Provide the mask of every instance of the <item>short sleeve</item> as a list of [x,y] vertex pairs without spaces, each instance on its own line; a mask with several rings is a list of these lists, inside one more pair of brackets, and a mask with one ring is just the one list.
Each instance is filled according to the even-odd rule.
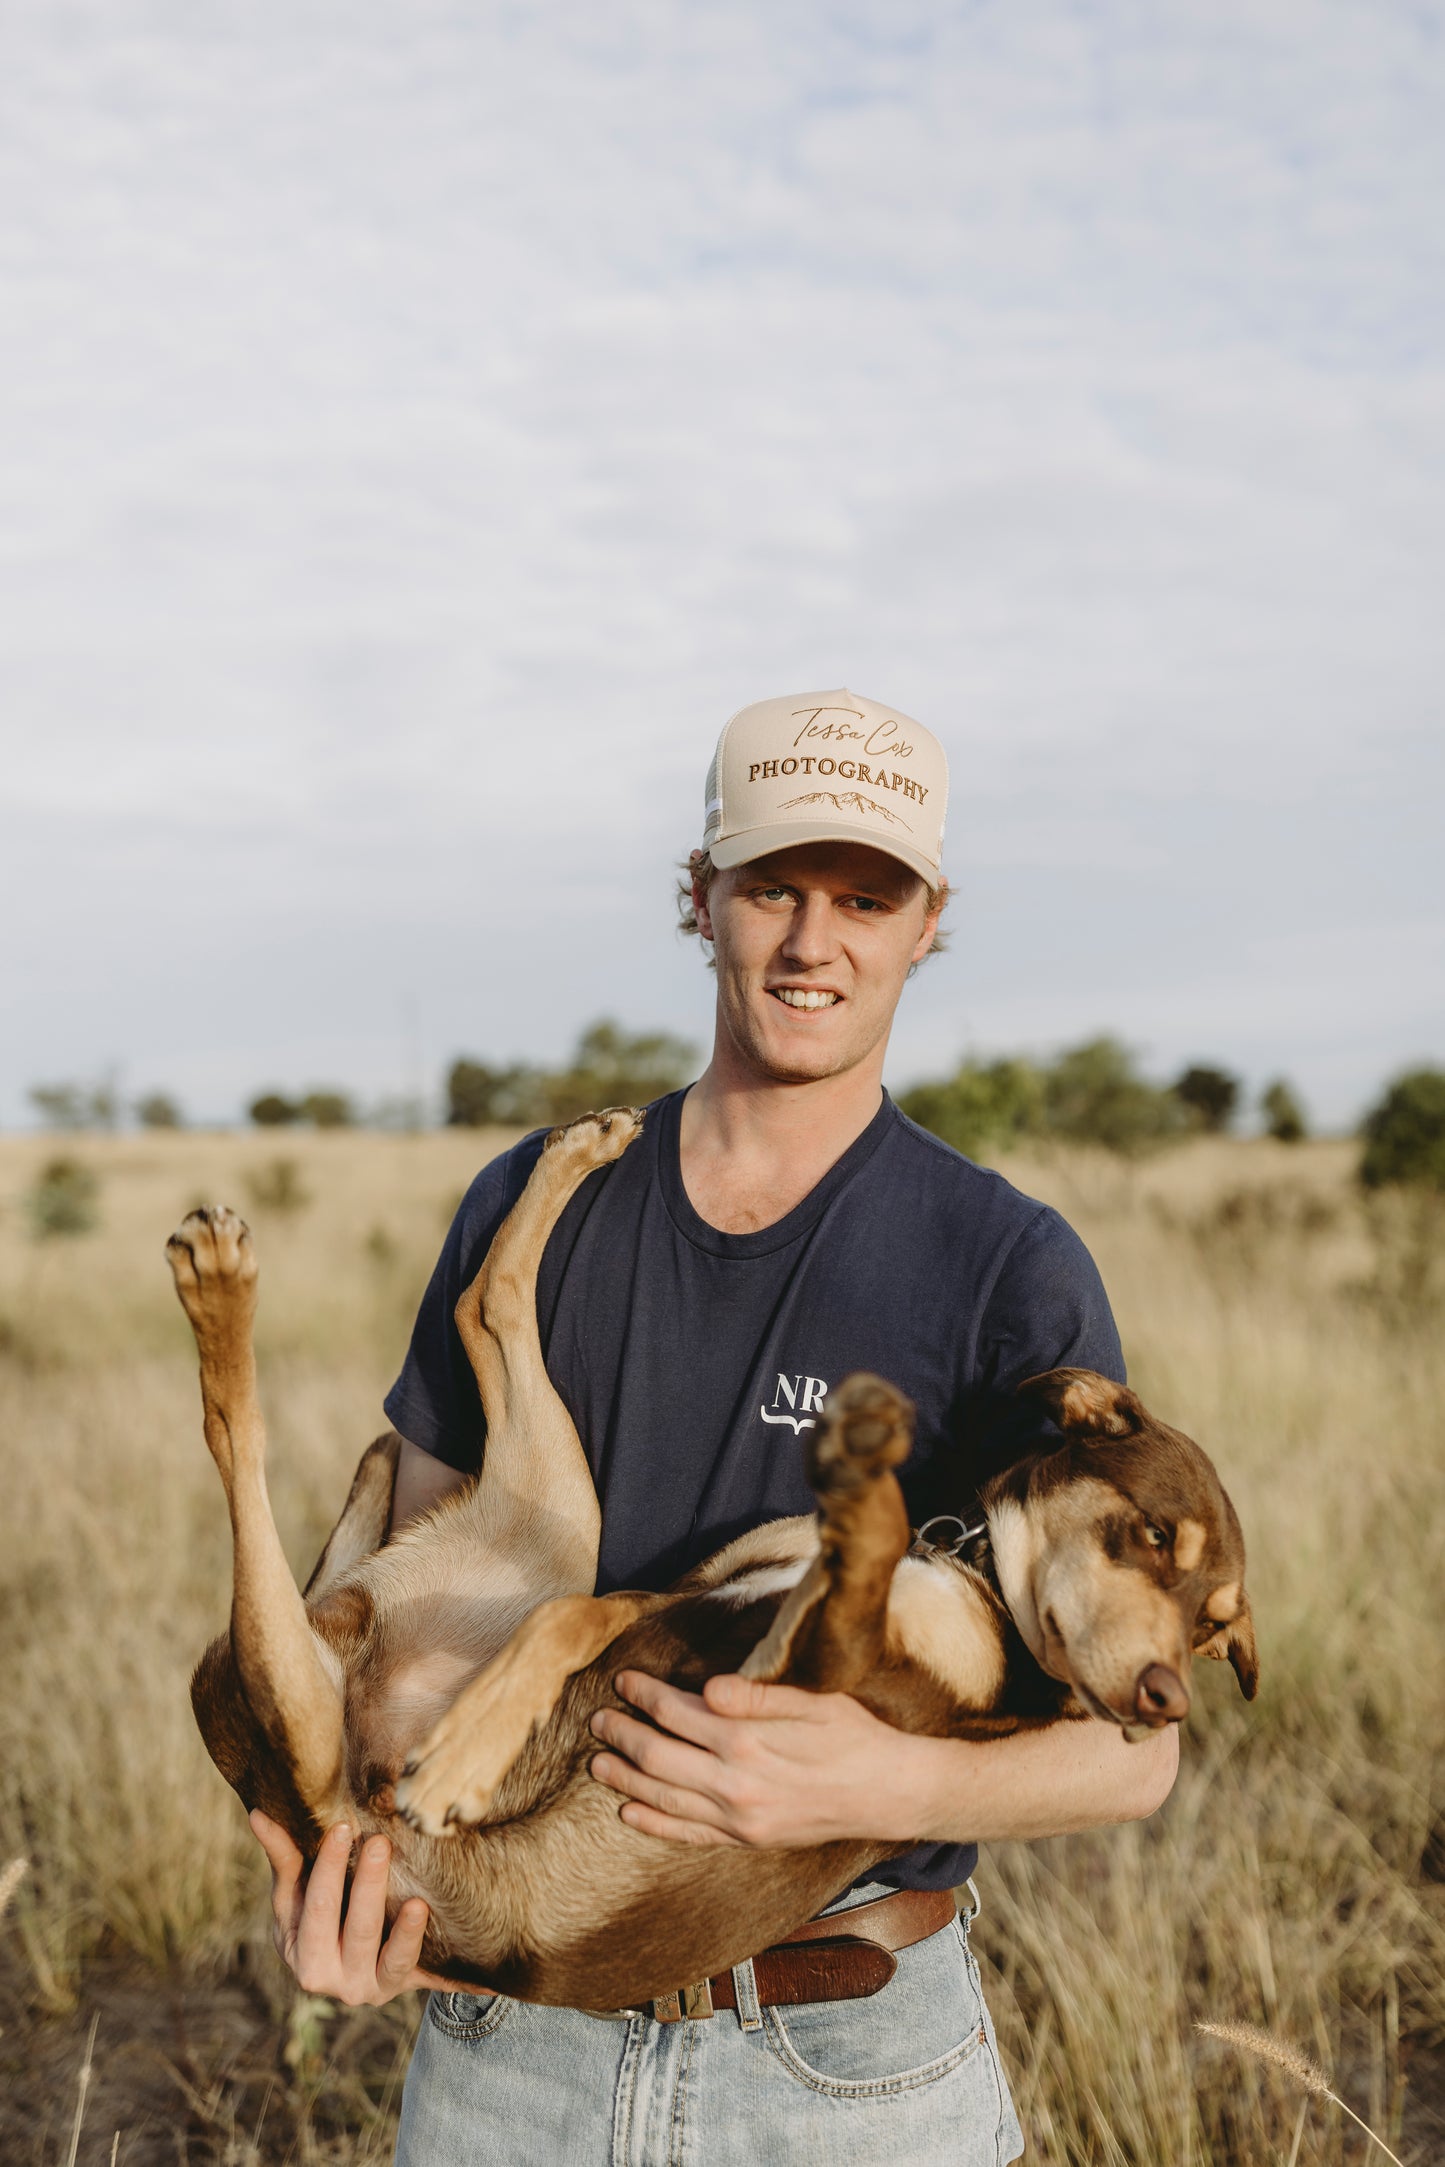
[[1033,1403],[1015,1398],[1018,1385],[1028,1378],[1063,1365],[1092,1369],[1121,1384],[1126,1381],[1124,1358],[1115,1321],[1098,1269],[1081,1239],[1057,1212],[1043,1205],[1020,1232],[1005,1257],[985,1306],[979,1344],[980,1419],[977,1446],[982,1481],[1058,1435]]
[[500,1225],[520,1195],[540,1151],[545,1132],[539,1131],[489,1163],[475,1178],[459,1205],[418,1312],[404,1364],[383,1405],[388,1420],[402,1437],[461,1472],[472,1473],[480,1468],[486,1428],[476,1381],[456,1327],[454,1313],[459,1298],[476,1273]]

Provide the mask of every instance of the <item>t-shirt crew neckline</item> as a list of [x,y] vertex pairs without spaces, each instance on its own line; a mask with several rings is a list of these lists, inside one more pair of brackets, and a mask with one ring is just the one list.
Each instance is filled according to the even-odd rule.
[[660,1186],[665,1208],[678,1231],[697,1249],[715,1256],[740,1260],[764,1256],[794,1243],[815,1226],[837,1194],[881,1146],[896,1112],[886,1089],[882,1092],[879,1109],[869,1124],[794,1209],[770,1226],[742,1234],[728,1233],[714,1227],[697,1213],[686,1193],[680,1166],[680,1119],[685,1090],[669,1095],[658,1110],[662,1116],[658,1140]]

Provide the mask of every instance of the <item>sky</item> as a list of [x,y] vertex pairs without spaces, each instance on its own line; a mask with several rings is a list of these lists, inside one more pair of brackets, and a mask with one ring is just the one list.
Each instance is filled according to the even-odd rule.
[[1108,1029],[1163,1078],[1194,1059],[1296,1083],[1317,1123],[1350,1124],[1400,1067],[1445,1056],[1441,686],[1445,647],[1445,8],[1396,0],[1073,0],[444,5],[404,0],[10,0],[0,15],[0,981],[0,1125],[25,1125],[30,1084],[115,1074],[125,1094],[164,1087],[198,1120],[233,1120],[259,1088],[341,1083],[369,1102],[437,1088],[452,1057],[559,1059],[594,1016],[708,1041],[711,981],[673,925],[672,866],[700,836],[703,777],[718,728],[749,699],[845,685],[927,722],[949,750],[953,946],[906,989],[888,1061],[896,1088],[976,1054],[1051,1050]]

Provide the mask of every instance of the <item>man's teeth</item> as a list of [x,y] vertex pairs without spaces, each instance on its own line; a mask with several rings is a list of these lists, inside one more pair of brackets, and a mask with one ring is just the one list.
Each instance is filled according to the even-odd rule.
[[784,1004],[800,1009],[816,1009],[833,1005],[839,997],[836,993],[795,988],[772,989]]

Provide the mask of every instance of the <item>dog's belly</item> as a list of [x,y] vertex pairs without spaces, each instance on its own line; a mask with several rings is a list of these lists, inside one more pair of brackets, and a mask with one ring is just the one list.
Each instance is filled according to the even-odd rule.
[[[537,1605],[560,1591],[525,1572],[511,1556],[484,1551],[472,1558],[456,1550],[432,1561],[435,1568],[418,1587],[415,1573],[404,1579],[384,1570],[362,1571],[372,1606],[369,1630],[340,1652],[344,1683],[346,1757],[350,1792],[359,1807],[381,1815],[391,1811],[391,1790],[406,1760],[464,1688],[498,1654]],[[384,1567],[386,1551],[364,1562],[367,1568]]]

